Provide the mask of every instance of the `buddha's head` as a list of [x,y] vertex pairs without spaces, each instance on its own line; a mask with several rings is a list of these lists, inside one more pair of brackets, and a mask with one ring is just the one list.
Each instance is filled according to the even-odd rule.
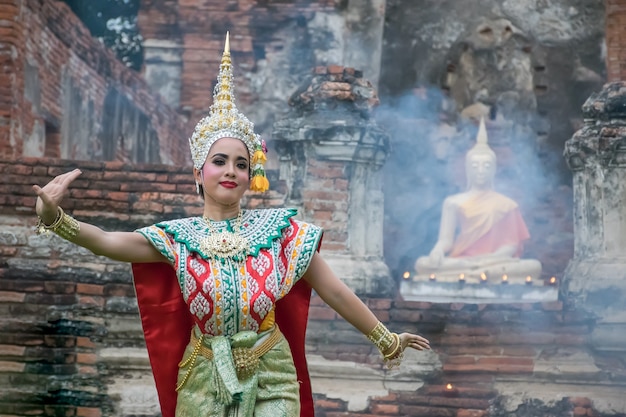
[[490,147],[489,148],[487,134],[484,121],[482,118],[476,140],[476,144],[467,152],[465,161],[466,167],[466,176],[468,189],[489,189],[493,188],[493,184],[496,171],[496,155]]

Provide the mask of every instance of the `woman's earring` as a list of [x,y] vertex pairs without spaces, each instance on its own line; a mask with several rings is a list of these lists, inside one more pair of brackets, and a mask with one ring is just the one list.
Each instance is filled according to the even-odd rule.
[[195,184],[196,186],[196,193],[199,194],[200,194],[200,189],[199,184],[196,180]]

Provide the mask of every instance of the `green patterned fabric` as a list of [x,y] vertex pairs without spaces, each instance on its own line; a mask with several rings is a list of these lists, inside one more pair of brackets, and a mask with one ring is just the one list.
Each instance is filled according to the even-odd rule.
[[[260,249],[272,247],[272,242],[281,237],[282,231],[290,225],[289,219],[297,214],[297,210],[289,208],[244,210],[242,214],[240,235],[248,240],[249,248],[247,255],[256,257]],[[157,223],[155,226],[174,236],[174,240],[185,244],[189,251],[199,253],[204,259],[209,259],[210,255],[203,252],[200,241],[211,232],[203,217],[192,217]],[[216,230],[233,232],[233,224],[235,219],[212,222]],[[172,248],[155,244],[160,251],[173,261],[171,253]],[[142,234],[155,233],[146,228],[137,229]],[[158,242],[158,239],[149,238],[153,242]],[[235,258],[236,261],[241,259]]]
[[[234,373],[234,367],[228,339],[223,337],[205,338],[203,344],[213,351],[214,359],[210,360],[200,354],[194,364],[190,363],[179,369],[179,384],[189,370],[188,379],[178,393],[176,417],[290,417],[299,416],[300,411],[299,394],[299,385],[296,378],[296,372],[288,343],[284,337],[267,353],[261,357],[258,372],[244,381],[238,381]],[[187,348],[183,359],[187,359],[193,351],[194,347],[191,343]],[[225,387],[231,397],[223,395]],[[261,337],[269,333],[269,331],[258,335]]]
[[[306,271],[321,241],[323,231],[315,225],[293,219],[296,209],[257,209],[242,211],[241,233],[250,243],[249,253],[245,261],[245,271],[242,267],[242,262],[229,258],[213,262],[202,251],[201,241],[212,233],[205,221],[199,216],[160,223],[137,230],[169,260],[176,272],[183,297],[195,322],[205,334],[231,336],[243,330],[259,331],[261,324],[276,302],[286,295]],[[231,219],[213,223],[217,233],[232,229]]]

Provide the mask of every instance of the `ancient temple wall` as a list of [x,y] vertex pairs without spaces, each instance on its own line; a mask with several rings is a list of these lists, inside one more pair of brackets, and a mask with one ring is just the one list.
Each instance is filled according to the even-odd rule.
[[167,0],[147,3],[140,8],[138,24],[145,41],[146,59],[144,72],[155,89],[163,88],[162,82],[169,86],[179,82],[181,91],[173,91],[166,100],[188,117],[190,125],[205,115],[211,102],[214,80],[218,70],[225,33],[229,29],[237,89],[238,103],[267,139],[271,139],[272,122],[282,118],[288,110],[287,99],[315,65],[344,65],[362,70],[367,78],[376,84],[379,77],[382,48],[385,0],[333,1],[324,0],[267,2],[238,0],[229,2],[227,6],[221,0],[189,1]]
[[119,62],[112,52],[91,36],[88,30],[63,2],[45,1],[3,1],[2,10],[11,26],[6,28],[5,58],[7,67],[5,80],[4,131],[0,140],[1,155],[6,158],[26,156],[90,160],[105,160],[124,159],[137,162],[183,163],[189,160],[181,145],[186,144],[180,117],[168,107],[158,95],[153,94],[142,77]]
[[[0,165],[0,226],[0,414],[16,416],[49,415],[104,416],[157,415],[156,402],[140,330],[128,267],[99,258],[59,240],[45,241],[32,235],[34,202],[30,185],[77,166],[85,172],[65,205],[77,218],[93,222],[105,228],[131,230],[159,219],[198,213],[199,206],[187,164],[180,166],[90,162],[67,159],[17,158],[24,134],[1,139],[6,153]],[[366,303],[394,330],[418,330],[432,340],[434,351],[426,354],[410,352],[401,371],[385,372],[373,347],[315,296],[313,300],[307,344],[319,416],[430,415],[449,417],[516,416],[617,416],[625,414],[622,310],[612,304],[610,318],[599,326],[597,317],[564,296],[560,302],[524,304],[407,303],[394,294],[386,297],[364,296]],[[174,82],[185,61],[180,97],[166,102],[179,105],[191,124],[211,103],[206,83],[214,77],[226,21],[251,31],[234,39],[235,59],[243,65],[237,74],[242,81],[241,101],[266,133],[287,105],[285,98],[310,70],[315,57],[306,55],[290,64],[286,57],[299,50],[294,43],[314,41],[313,30],[331,25],[332,33],[340,33],[349,10],[345,5],[364,5],[358,2],[306,3],[302,35],[294,5],[283,2],[251,9],[247,2],[229,3],[233,10],[225,10],[215,2],[202,13],[194,13],[194,4],[179,8],[178,1],[151,2],[143,18],[142,33],[155,34],[151,60],[157,62],[161,53],[167,54],[166,74],[145,75]],[[359,254],[378,253],[380,248],[365,240],[364,219],[377,213],[351,204],[343,191],[365,194],[364,185],[350,183],[366,178],[376,194],[381,179],[345,169],[346,163],[331,160],[334,152],[324,149],[326,160],[312,159],[307,166],[309,200],[303,208],[311,221],[325,226],[329,232],[321,252],[327,257],[354,249]],[[545,241],[560,250],[574,239],[565,232],[554,241],[549,226],[566,223],[569,207],[567,190],[558,189],[535,212],[535,222]],[[289,182],[301,166],[275,165],[272,179],[272,193],[247,199],[247,207],[280,206],[294,202]],[[31,10],[53,11],[57,2],[6,1],[1,10],[20,23]],[[406,173],[412,165],[421,170],[411,189],[432,177],[434,168],[414,162],[421,149],[413,146],[402,163]],[[5,77],[14,94],[20,94],[22,72],[30,81],[37,78],[21,66],[23,52],[11,61],[17,78]],[[102,68],[118,68],[112,57],[99,55],[97,46],[74,44],[70,47],[101,63]],[[30,124],[15,117],[21,113],[5,103],[1,115],[18,133]],[[138,87],[126,94],[137,107],[160,102]],[[184,14],[186,35],[163,40],[163,31],[178,27],[178,14]],[[33,100],[38,90],[34,82],[24,95],[14,95],[16,104]],[[613,293],[609,290],[591,293],[591,302],[602,306]],[[345,221],[350,212],[363,217],[355,221],[359,230],[351,234]],[[25,45],[23,25],[6,52]],[[78,24],[67,12],[46,21]],[[417,206],[394,201],[395,207],[403,207],[407,216],[415,216]],[[255,98],[271,91],[273,99],[255,106]],[[136,76],[120,69],[123,79],[135,85]],[[297,67],[277,73],[276,62]],[[386,60],[399,70],[409,68],[393,59]],[[159,106],[146,114],[171,114]],[[210,40],[200,33],[207,25],[211,27]],[[342,56],[335,45],[326,57]],[[252,39],[265,39],[268,46],[254,45]],[[94,103],[104,99],[104,89],[94,96]],[[424,14],[424,18],[439,22],[439,15]],[[65,50],[62,44],[53,42],[51,50]],[[402,14],[410,21],[412,14],[400,8]],[[423,202],[436,200],[423,192]],[[79,36],[64,40],[68,42],[89,38]],[[602,25],[588,25],[594,34]],[[593,83],[582,81],[580,92]],[[37,32],[36,22],[27,21],[32,30]],[[170,153],[185,152],[186,144]],[[415,55],[401,51],[408,60]],[[558,92],[562,83],[549,88]],[[509,9],[521,3],[507,2]],[[327,46],[322,35],[318,45]],[[457,25],[441,25],[453,30]],[[413,132],[423,131],[421,124]]]
[[[582,124],[579,108],[590,93],[602,85],[606,72],[604,46],[605,3],[598,0],[561,0],[538,5],[534,2],[496,0],[441,3],[441,8],[405,0],[371,1],[233,1],[224,7],[223,2],[167,0],[147,3],[139,12],[139,28],[145,39],[146,57],[144,72],[152,87],[167,95],[166,100],[188,117],[189,129],[208,109],[225,31],[230,29],[239,103],[271,145],[273,124],[288,112],[287,100],[314,66],[335,64],[357,68],[378,88],[384,102],[379,114],[386,110],[395,115],[385,127],[392,134],[393,150],[382,178],[385,197],[386,260],[397,278],[412,265],[415,257],[426,253],[431,245],[438,212],[445,194],[463,187],[449,181],[446,164],[454,157],[454,146],[464,146],[462,137],[446,137],[451,129],[463,129],[454,122],[464,108],[480,101],[496,105],[505,116],[522,122],[511,140],[526,147],[518,154],[532,154],[516,177],[524,183],[500,188],[506,195],[524,190],[521,202],[532,237],[526,246],[527,256],[542,259],[548,275],[560,275],[572,254],[571,199],[570,175],[561,157],[562,144]],[[463,53],[465,44],[477,54]],[[449,119],[440,124],[440,112]],[[453,100],[442,100],[442,96],[451,96]]]
[[626,3],[622,0],[606,0],[606,14],[607,18],[606,33],[606,48],[607,50],[606,57],[607,77],[608,81],[617,81],[626,79],[626,52],[624,49],[623,39],[625,34],[626,8]]
[[[128,230],[166,218],[197,214],[202,210],[188,169],[166,166],[29,158],[0,162],[5,183],[0,188],[1,213],[0,252],[0,308],[4,315],[0,325],[0,414],[17,416],[66,414],[89,417],[104,416],[157,415],[156,399],[138,318],[128,265],[105,260],[54,237],[47,239],[33,235],[34,203],[29,184],[43,182],[51,176],[78,166],[83,172],[64,206],[78,218],[111,230]],[[362,297],[379,318],[398,331],[419,331],[431,339],[434,351],[426,353],[408,352],[402,370],[386,371],[375,348],[315,295],[311,304],[307,346],[318,415],[332,416],[417,415],[470,416],[507,415],[516,410],[517,415],[618,415],[626,409],[623,403],[620,372],[614,357],[593,350],[594,319],[561,302],[526,304],[496,304],[490,305],[404,302],[396,297]],[[274,191],[263,197],[249,197],[246,206],[283,205],[286,185],[279,180]],[[321,246],[325,257],[339,248]],[[310,220],[323,224],[323,215]]]

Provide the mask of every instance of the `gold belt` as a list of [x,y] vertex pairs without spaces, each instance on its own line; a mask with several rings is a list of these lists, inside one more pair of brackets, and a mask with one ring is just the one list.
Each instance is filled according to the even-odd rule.
[[[254,374],[258,367],[261,357],[272,349],[280,339],[282,334],[276,324],[268,337],[256,346],[251,348],[243,347],[238,347],[232,348],[232,354],[236,373],[239,380],[245,380]],[[212,361],[214,357],[212,350],[203,344],[204,334],[199,337],[196,336],[195,331],[192,330],[191,334],[190,343],[195,344],[194,349],[188,358],[178,365],[182,368],[191,362],[191,366],[180,384],[176,389],[177,392],[184,385],[195,362],[199,354]]]

